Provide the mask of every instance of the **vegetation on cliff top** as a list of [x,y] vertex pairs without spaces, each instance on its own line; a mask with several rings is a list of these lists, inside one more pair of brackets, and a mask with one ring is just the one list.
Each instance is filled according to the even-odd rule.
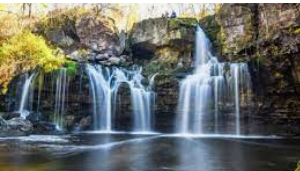
[[174,19],[170,19],[169,24],[171,29],[175,29],[179,27],[180,26],[193,27],[197,25],[198,23],[198,22],[196,18],[172,18]]

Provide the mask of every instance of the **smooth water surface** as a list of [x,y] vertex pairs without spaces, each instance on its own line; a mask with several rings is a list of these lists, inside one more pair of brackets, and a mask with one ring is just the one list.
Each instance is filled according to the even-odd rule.
[[192,138],[160,135],[141,135],[119,134],[90,134],[85,134],[65,136],[33,136],[21,138],[4,138],[0,139],[0,171],[11,171],[293,171],[296,166],[296,161],[300,159],[300,139],[284,139],[274,138],[268,139],[258,138],[254,139],[248,138],[242,139],[221,137],[223,138],[211,137]]

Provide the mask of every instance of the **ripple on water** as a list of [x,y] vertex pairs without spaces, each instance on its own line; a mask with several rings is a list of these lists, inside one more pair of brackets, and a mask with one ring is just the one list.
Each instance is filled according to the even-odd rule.
[[15,140],[23,141],[34,142],[47,142],[64,143],[69,142],[67,138],[68,138],[68,136],[64,136],[50,135],[32,135],[28,136],[24,136],[8,137],[0,137],[0,141]]

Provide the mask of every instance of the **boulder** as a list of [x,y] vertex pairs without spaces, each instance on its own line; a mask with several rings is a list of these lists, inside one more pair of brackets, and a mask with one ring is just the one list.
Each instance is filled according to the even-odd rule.
[[13,118],[20,117],[20,113],[16,112],[6,112],[1,115],[3,119],[8,120],[12,119]]
[[2,118],[0,118],[0,136],[23,136],[28,135],[33,131],[33,127],[30,121],[27,120],[19,117],[18,118],[14,118],[7,121]]
[[82,45],[88,47],[88,48],[98,52],[112,51],[116,54],[120,53],[119,41],[115,24],[113,20],[103,16],[97,15],[92,13],[88,13],[81,17],[77,20],[75,22],[76,33],[78,36]]
[[3,119],[0,115],[0,126],[4,126],[8,124],[7,123],[5,119]]
[[32,133],[35,134],[37,134],[50,135],[63,133],[61,132],[56,129],[56,125],[54,123],[40,120],[38,121],[32,122],[33,124],[33,129]]
[[92,118],[89,116],[82,118],[79,123],[78,125],[78,129],[81,130],[86,130],[90,128],[92,124]]
[[115,57],[111,57],[110,56],[109,61],[112,65],[119,65],[121,61],[121,58]]
[[[37,32],[43,35],[50,41],[64,50],[66,54],[72,54],[73,52],[83,48],[89,49],[89,50],[103,53],[107,51],[111,51],[115,54],[121,54],[122,52],[120,45],[117,28],[113,19],[98,14],[92,10],[87,11],[83,12],[81,8],[73,8],[75,9],[63,10],[58,9],[49,13],[49,17],[37,23]],[[73,54],[72,57],[77,56],[76,54]]]
[[104,61],[109,59],[109,54],[105,53],[103,54],[99,54],[95,56],[95,60],[98,61]]
[[46,37],[50,40],[55,44],[60,47],[66,48],[75,45],[76,42],[70,37],[62,30],[58,29],[55,29],[51,30],[47,32],[46,33]]

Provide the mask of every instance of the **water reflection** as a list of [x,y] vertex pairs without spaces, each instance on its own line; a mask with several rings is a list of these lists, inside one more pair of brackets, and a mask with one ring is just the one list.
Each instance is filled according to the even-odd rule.
[[11,171],[86,171],[262,171],[279,170],[292,171],[295,167],[296,161],[300,159],[300,139],[253,139],[209,138],[202,137],[200,138],[168,137],[160,135],[147,135],[105,134],[84,134],[72,136],[67,138],[67,142],[61,144],[40,142],[36,143],[18,140],[19,141],[0,142],[0,171]]

